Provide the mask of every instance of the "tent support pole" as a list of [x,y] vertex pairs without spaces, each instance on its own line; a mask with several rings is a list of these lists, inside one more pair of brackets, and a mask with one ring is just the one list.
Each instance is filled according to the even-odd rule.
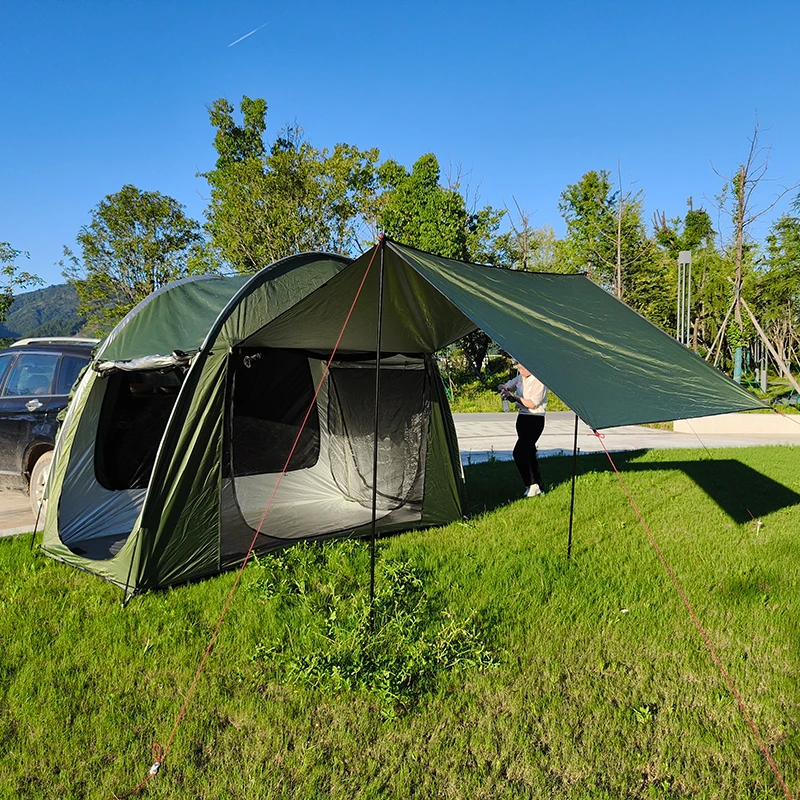
[[128,572],[126,577],[125,590],[124,588],[123,608],[125,608],[132,597],[134,593],[128,594],[131,575],[132,573],[133,564],[135,560],[141,536],[141,528],[137,532],[133,552],[129,566]]
[[579,419],[577,413],[575,416],[572,469],[571,499],[569,527],[567,558],[568,562],[571,557],[572,540],[574,513],[575,490],[576,482],[577,454],[578,450],[577,446],[578,428]]
[[43,505],[43,501],[38,506],[36,518],[31,540],[31,545],[30,552],[33,552],[34,547],[36,539],[40,517]]
[[376,527],[377,515],[377,489],[379,418],[380,380],[384,278],[384,262],[385,238],[381,235],[380,244],[380,260],[376,340],[376,360],[375,383],[374,412],[373,467],[372,515],[370,545],[370,629],[374,631],[375,611],[374,606],[375,596]]

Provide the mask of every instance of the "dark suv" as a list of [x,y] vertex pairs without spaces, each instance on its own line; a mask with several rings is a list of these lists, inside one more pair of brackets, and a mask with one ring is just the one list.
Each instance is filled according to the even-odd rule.
[[67,337],[55,337],[44,339],[24,339],[0,351],[0,487],[24,489],[30,493],[32,506],[36,513],[48,473],[58,425],[57,416],[66,405],[69,393],[80,372],[90,362],[92,351],[98,340]]

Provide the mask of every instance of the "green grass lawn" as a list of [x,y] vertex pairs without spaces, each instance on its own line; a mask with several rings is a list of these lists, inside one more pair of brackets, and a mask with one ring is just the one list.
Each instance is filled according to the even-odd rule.
[[[401,534],[380,542],[376,645],[365,633],[365,597],[369,580],[368,547],[354,542],[299,547],[249,566],[161,774],[142,793],[155,798],[778,798],[785,796],[603,455],[582,457],[579,466],[572,561],[566,562],[570,458],[548,459],[542,465],[551,491],[535,500],[518,499],[521,488],[512,463],[487,463],[466,469],[473,519],[440,529]],[[100,580],[30,552],[30,536],[0,540],[0,798],[106,798],[126,793],[148,774],[153,742],[166,742],[233,579],[233,574],[136,598],[123,610],[120,591]],[[701,451],[660,451],[614,455],[628,485],[795,796],[800,792],[800,451],[796,446],[714,451],[714,462]]]

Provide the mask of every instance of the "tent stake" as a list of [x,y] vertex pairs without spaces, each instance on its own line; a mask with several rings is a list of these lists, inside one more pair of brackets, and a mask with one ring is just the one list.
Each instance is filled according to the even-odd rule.
[[374,631],[375,570],[376,529],[377,511],[377,488],[379,416],[380,382],[381,351],[384,275],[384,260],[385,238],[381,235],[380,244],[380,262],[377,317],[374,415],[373,472],[372,481],[373,485],[372,502],[372,518],[370,542],[370,629]]
[[568,542],[567,560],[569,561],[571,557],[572,537],[573,529],[574,509],[576,478],[577,456],[578,450],[577,446],[578,428],[578,415],[575,414],[574,436],[573,449],[572,474],[571,499]]

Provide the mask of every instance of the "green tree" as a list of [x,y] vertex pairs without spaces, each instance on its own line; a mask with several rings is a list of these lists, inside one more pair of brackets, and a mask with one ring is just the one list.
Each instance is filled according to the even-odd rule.
[[209,120],[216,130],[214,144],[218,156],[214,169],[202,174],[210,186],[211,194],[206,213],[206,226],[216,258],[241,272],[253,272],[289,254],[312,250],[325,250],[347,254],[361,250],[368,219],[374,215],[376,149],[362,151],[352,145],[338,144],[331,150],[313,148],[304,138],[302,127],[292,126],[283,129],[269,147],[265,143],[267,105],[264,99],[244,96],[240,104],[241,123],[235,122],[233,105],[224,98],[214,101],[209,109]]
[[614,284],[610,268],[614,260],[612,243],[613,243],[614,198],[608,172],[591,170],[583,175],[579,181],[566,187],[559,198],[559,210],[567,225],[567,231],[560,250],[560,257],[575,271],[585,270],[590,278],[607,287]]
[[755,285],[756,307],[765,332],[790,368],[793,362],[797,362],[800,351],[800,215],[800,196],[793,205],[794,214],[783,214],[772,226],[766,238],[765,256],[757,272]]
[[[799,183],[783,188],[773,195],[772,201],[765,207],[759,208],[755,201],[756,193],[766,176],[769,166],[770,149],[759,145],[759,125],[757,121],[746,158],[733,175],[727,176],[717,173],[726,180],[718,200],[719,211],[729,216],[732,226],[730,250],[733,266],[733,295],[732,312],[736,327],[733,337],[735,341],[736,358],[733,379],[740,382],[743,347],[757,330],[768,350],[773,347],[756,320],[751,319],[751,309],[746,320],[741,310],[748,307],[744,296],[754,269],[756,246],[750,235],[751,225],[775,207],[786,194],[798,188]],[[788,368],[776,351],[770,350],[781,371],[788,374]],[[749,337],[745,334],[747,327],[754,333]]]
[[102,335],[116,324],[126,313],[149,294],[170,282],[201,270],[206,266],[199,254],[203,241],[198,223],[185,215],[183,206],[172,198],[156,192],[147,192],[126,184],[119,192],[109,195],[92,210],[90,224],[81,228],[76,238],[80,251],[80,258],[69,248],[65,247],[64,277],[76,288],[78,295],[78,313],[86,316],[88,330]]
[[0,321],[4,320],[14,300],[14,291],[18,289],[25,289],[43,283],[41,278],[20,268],[17,261],[21,258],[29,258],[29,253],[13,248],[9,242],[0,242]]
[[590,170],[577,183],[568,185],[560,196],[559,209],[567,225],[567,234],[558,247],[559,259],[567,271],[586,271],[589,277],[622,300],[625,295],[626,278],[638,279],[652,267],[655,249],[647,234],[642,217],[643,196],[641,192],[632,193],[613,188],[608,170]]
[[695,209],[690,197],[687,201],[688,209],[683,219],[677,218],[668,221],[663,213],[654,215],[655,238],[661,252],[660,281],[652,283],[651,304],[646,316],[672,335],[675,331],[676,315],[677,262],[680,251],[690,251],[692,255],[692,288],[691,341],[693,350],[709,352],[717,338],[730,302],[730,285],[727,280],[731,265],[727,254],[718,250],[717,237],[710,215],[704,208]]
[[520,207],[514,199],[516,215],[507,208],[505,218],[511,229],[494,237],[493,246],[496,252],[496,261],[507,268],[538,272],[553,272],[574,271],[570,263],[563,264],[558,257],[558,240],[554,229],[549,225],[534,227],[531,223],[531,215]]
[[[484,263],[495,263],[497,254],[493,238],[503,214],[488,206],[474,210],[468,210],[466,200],[456,186],[448,188],[441,185],[439,163],[434,154],[425,154],[415,162],[410,172],[393,160],[385,161],[378,169],[378,182],[382,190],[378,197],[376,221],[379,229],[396,240],[408,245],[449,258]],[[477,331],[460,340],[459,345],[477,377],[483,381],[483,368],[491,340],[482,331]]]

